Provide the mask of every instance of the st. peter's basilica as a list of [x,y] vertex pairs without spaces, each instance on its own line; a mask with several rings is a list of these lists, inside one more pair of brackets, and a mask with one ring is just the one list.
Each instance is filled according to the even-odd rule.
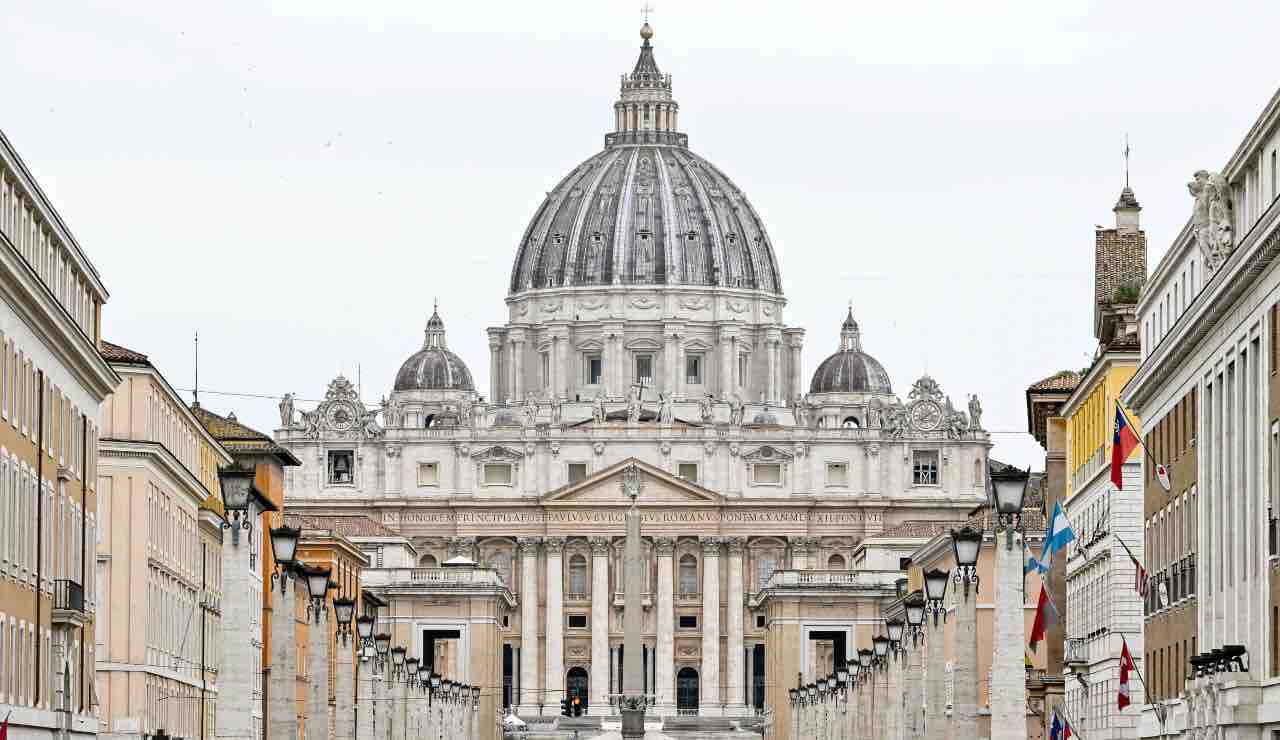
[[[420,346],[405,337],[407,356],[380,408],[365,407],[350,380],[338,376],[316,408],[296,409],[286,397],[276,438],[303,463],[285,474],[288,509],[343,530],[370,559],[363,587],[386,603],[381,614],[409,653],[467,683],[503,687],[503,704],[524,718],[557,714],[565,692],[582,698],[593,716],[608,715],[623,661],[641,660],[658,716],[713,721],[749,716],[802,673],[827,672],[832,659],[869,640],[881,600],[893,598],[907,557],[925,540],[920,523],[959,522],[986,499],[987,435],[977,397],[959,395],[955,404],[938,381],[925,375],[904,388],[872,355],[877,328],[860,326],[843,306],[830,307],[840,342],[810,376],[800,366],[805,329],[787,325],[779,252],[757,211],[725,172],[690,150],[669,75],[659,70],[647,23],[637,61],[623,78],[604,146],[558,181],[519,236],[506,290],[506,324],[488,328],[490,387],[476,389],[468,362],[450,351],[441,309],[430,314]],[[622,470],[634,464],[641,470],[646,555],[643,653],[623,655],[621,605]]]

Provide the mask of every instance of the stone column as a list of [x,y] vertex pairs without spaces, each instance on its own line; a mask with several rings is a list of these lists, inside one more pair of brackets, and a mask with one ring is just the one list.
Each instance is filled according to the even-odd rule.
[[776,401],[779,397],[777,391],[778,365],[779,354],[777,340],[770,334],[766,340],[767,360],[766,400],[770,402]]
[[1019,740],[1026,737],[1025,717],[1026,697],[1025,672],[1022,650],[1026,640],[1022,588],[1022,548],[1016,540],[1011,548],[1006,548],[1001,536],[998,532],[995,544],[995,606],[993,635],[994,651],[991,675],[990,699],[991,717],[991,740]]
[[[375,686],[374,697],[375,711],[374,709],[373,734],[375,740],[390,740],[391,735],[390,731],[392,711],[390,699],[391,695],[388,677],[388,666],[384,664],[379,670],[375,662],[375,671],[372,680]],[[389,663],[390,659],[388,655],[384,663]]]
[[746,716],[747,712],[745,701],[743,640],[744,636],[743,559],[744,539],[740,537],[726,538],[728,553],[728,573],[726,618],[727,654],[726,666],[727,678],[724,683],[727,692],[725,713],[729,716]]
[[720,360],[720,369],[718,387],[719,394],[722,399],[728,399],[732,396],[735,389],[732,382],[733,376],[733,367],[735,351],[736,330],[730,326],[720,326],[719,331],[717,350]]
[[[374,684],[372,680],[372,660],[362,656],[357,668],[356,681],[358,688],[358,701],[355,708],[355,736],[357,740],[373,740],[373,718],[374,704],[372,700],[374,695]],[[274,733],[271,740],[276,740]],[[276,699],[273,694],[272,700]]]
[[334,724],[335,738],[344,740],[355,736],[355,725],[354,708],[355,704],[354,665],[352,650],[352,637],[338,638],[335,663]]
[[944,627],[940,619],[935,622],[934,617],[926,613],[926,665],[925,688],[926,705],[925,720],[925,740],[946,740],[946,729],[944,671]]
[[604,537],[594,537],[589,540],[592,552],[591,631],[591,700],[587,711],[593,716],[605,716],[609,712],[607,697],[609,693],[609,618],[610,610],[608,562],[609,558],[609,539]]
[[719,641],[720,637],[719,621],[720,601],[719,569],[720,563],[721,539],[713,537],[702,539],[703,562],[702,603],[703,607],[700,682],[700,697],[699,715],[706,717],[717,717],[723,714],[721,694]]
[[551,333],[549,336],[550,345],[548,351],[547,359],[548,373],[546,391],[549,397],[554,397],[560,395],[561,391],[559,381],[560,372],[559,353],[559,348],[561,339],[556,333]]
[[523,401],[525,394],[524,363],[524,339],[522,335],[512,337],[512,363],[514,376],[512,385],[514,401],[518,404]]
[[[253,686],[260,678],[255,669],[255,654],[261,650],[254,644],[251,628],[253,622],[251,590],[260,590],[262,581],[249,565],[251,531],[234,524],[232,529],[225,532],[222,553],[223,592],[229,596],[222,603],[221,637],[223,654],[219,674],[219,691],[215,700],[216,724],[215,737],[221,740],[258,740],[253,727],[252,708],[245,698],[252,695]],[[255,525],[260,527],[260,517],[254,516]]]
[[561,537],[549,537],[544,540],[546,559],[546,626],[545,641],[546,645],[543,716],[559,716],[559,701],[564,695],[563,642],[563,581],[562,552],[565,540]]
[[952,724],[954,737],[975,737],[977,725],[977,684],[980,679],[977,672],[977,613],[976,609],[977,595],[976,590],[971,584],[967,598],[963,592],[964,586],[952,583],[952,587],[959,589],[955,612],[956,616],[953,680],[954,686]]
[[654,540],[657,570],[656,623],[657,634],[656,651],[656,699],[655,714],[662,716],[675,715],[674,659],[674,580],[673,565],[674,539],[669,537],[659,537]]
[[270,691],[268,703],[269,715],[269,740],[298,740],[296,700],[297,680],[297,647],[295,643],[295,594],[299,581],[292,576],[286,576],[283,588],[274,595],[271,616],[271,660]]
[[406,687],[402,678],[394,677],[394,672],[389,672],[389,677],[387,683],[387,704],[389,709],[388,740],[405,740],[407,718],[406,711]]
[[537,557],[540,538],[522,538],[519,543],[521,558],[521,588],[520,593],[521,615],[521,632],[520,695],[517,711],[519,715],[534,716],[538,715],[541,702],[538,678],[539,647],[538,638],[538,596]]
[[577,385],[581,370],[575,367],[571,355],[571,339],[568,328],[559,345],[560,351],[561,381],[564,398],[568,401],[574,398]]
[[805,392],[802,373],[802,350],[804,333],[802,329],[788,329],[788,346],[791,353],[790,370],[790,383],[791,387],[789,400]]
[[498,333],[490,331],[489,336],[490,360],[490,404],[499,404],[503,402],[502,389],[502,338]]
[[905,659],[904,696],[905,706],[903,714],[904,736],[907,740],[923,740],[924,713],[923,708],[925,704],[922,657],[923,645],[913,644],[907,651]]
[[667,370],[664,382],[666,393],[673,394],[677,392],[679,370],[677,352],[677,336],[674,330],[668,327],[665,331],[665,346],[664,357]]
[[886,668],[886,682],[885,699],[881,713],[884,719],[883,724],[883,737],[893,740],[898,740],[899,736],[902,701],[901,680],[902,667],[905,655],[889,656]]

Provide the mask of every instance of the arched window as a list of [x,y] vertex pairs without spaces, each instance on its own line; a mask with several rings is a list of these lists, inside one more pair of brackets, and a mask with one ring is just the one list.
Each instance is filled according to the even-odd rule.
[[760,557],[757,561],[756,573],[757,575],[757,590],[762,591],[766,586],[777,566],[777,558],[772,554],[767,554]]
[[699,593],[698,582],[698,570],[697,559],[691,554],[685,554],[680,558],[679,565],[679,591],[682,596],[688,595],[695,596]]
[[511,585],[512,581],[512,563],[511,558],[506,552],[499,552],[494,554],[490,560],[490,565],[498,574],[506,585]]
[[838,554],[834,554],[829,557],[827,568],[830,570],[846,570],[846,562],[842,555]]
[[580,554],[575,554],[570,558],[569,565],[569,593],[580,597],[586,595],[588,591],[587,580],[587,562],[585,557]]
[[841,428],[852,429],[857,429],[861,428],[861,422],[854,416],[848,416],[842,421]]
[[438,567],[438,561],[433,555],[428,554],[421,556],[419,563],[419,567],[426,568],[434,568]]

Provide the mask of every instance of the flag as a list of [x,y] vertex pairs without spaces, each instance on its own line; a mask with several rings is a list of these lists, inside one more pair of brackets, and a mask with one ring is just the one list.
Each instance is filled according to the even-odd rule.
[[1030,646],[1034,649],[1037,643],[1044,638],[1048,628],[1058,622],[1058,612],[1048,594],[1046,585],[1042,583],[1037,605],[1036,615],[1029,641]]
[[1123,490],[1122,466],[1139,443],[1138,439],[1133,429],[1128,423],[1127,418],[1117,401],[1115,417],[1110,477],[1111,482],[1115,485],[1118,490]]
[[1064,719],[1064,729],[1063,740],[1069,740],[1072,735],[1072,729],[1070,723]]
[[0,740],[7,740],[10,718],[12,714],[12,709],[10,711],[0,725]]
[[1055,708],[1050,728],[1050,740],[1063,740],[1062,736],[1063,724]]
[[1125,550],[1135,569],[1135,589],[1139,595],[1145,598],[1147,594],[1147,588],[1148,580],[1147,573],[1142,565],[1136,558],[1127,544],[1117,534],[1115,536]]
[[1119,668],[1119,682],[1117,704],[1118,710],[1122,711],[1131,704],[1130,696],[1129,673],[1136,670],[1133,660],[1126,642],[1122,636],[1122,651]]
[[1039,560],[1040,567],[1047,570],[1054,553],[1065,548],[1069,543],[1075,539],[1075,534],[1059,502],[1055,502],[1055,506],[1050,520]]
[[1046,564],[1040,562],[1031,552],[1027,546],[1024,538],[1022,545],[1026,559],[1023,571],[1025,576],[1033,571],[1041,573],[1048,572],[1049,568]]

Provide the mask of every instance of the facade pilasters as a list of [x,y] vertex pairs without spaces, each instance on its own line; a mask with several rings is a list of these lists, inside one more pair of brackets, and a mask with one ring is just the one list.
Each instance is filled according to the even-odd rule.
[[1016,541],[1011,549],[1005,547],[998,532],[995,547],[995,605],[993,641],[994,651],[991,672],[990,700],[992,740],[1018,740],[1026,737],[1026,688],[1022,649],[1026,642],[1023,603],[1022,547]]
[[338,638],[336,642],[335,679],[334,731],[335,737],[344,739],[355,737],[354,698],[354,664],[351,641],[352,637]]
[[318,613],[318,618],[309,625],[308,636],[308,676],[309,680],[305,734],[306,740],[328,740],[328,696],[329,636],[327,616],[327,608],[322,606]]
[[721,716],[723,712],[721,691],[719,638],[720,586],[719,573],[722,542],[720,538],[703,538],[701,543],[703,556],[702,591],[702,624],[701,665],[699,687],[700,716]]
[[241,529],[237,523],[225,531],[222,549],[223,594],[235,595],[222,601],[221,637],[223,653],[219,673],[219,689],[215,703],[216,721],[215,737],[221,740],[257,740],[253,727],[251,705],[244,699],[253,694],[253,683],[260,680],[255,668],[255,653],[261,651],[252,639],[253,600],[249,598],[250,589],[261,588],[261,578],[250,566],[250,540],[254,530]]
[[503,402],[502,385],[503,372],[502,353],[502,339],[501,332],[496,330],[489,330],[490,365],[490,403],[499,404]]
[[538,677],[539,651],[538,628],[538,584],[537,563],[540,538],[522,538],[519,542],[521,558],[521,589],[520,593],[521,615],[521,645],[519,714],[530,716],[538,714],[542,703]]
[[954,650],[955,662],[953,672],[954,681],[952,727],[954,737],[976,737],[977,727],[977,685],[979,678],[977,674],[977,592],[971,585],[967,596],[963,592],[963,586],[953,584],[953,588],[962,589],[957,595],[955,611],[956,621],[954,636]]
[[291,575],[285,575],[282,591],[274,595],[271,624],[271,657],[270,690],[268,701],[269,740],[298,740],[296,700],[297,674],[297,651],[295,642],[296,610],[295,594],[299,581]]
[[730,716],[746,716],[744,654],[743,644],[744,632],[743,555],[745,541],[740,537],[730,537],[725,539],[728,555],[728,571],[726,624],[727,646],[726,668],[727,679],[723,682],[726,688],[725,713]]
[[718,389],[722,399],[730,399],[736,390],[733,384],[734,368],[737,351],[737,327],[730,325],[719,327],[717,350],[720,361]]
[[606,698],[610,692],[609,681],[610,670],[609,659],[609,539],[602,537],[595,537],[590,540],[592,555],[591,568],[592,580],[591,603],[591,681],[589,713],[594,716],[607,715],[609,707]]
[[925,740],[943,740],[947,737],[946,730],[944,671],[944,625],[931,615],[927,615],[925,651],[926,657],[925,690],[926,703],[925,720]]
[[512,334],[511,343],[513,379],[512,378],[513,401],[518,404],[523,401],[525,394],[524,349],[525,342],[523,333]]
[[655,713],[661,716],[669,716],[675,713],[674,656],[674,576],[673,567],[674,539],[667,537],[657,537],[654,542],[657,569],[656,624],[657,637],[656,650],[656,702]]
[[546,607],[544,695],[543,715],[557,716],[559,712],[559,701],[563,696],[565,681],[563,663],[563,580],[562,553],[565,540],[560,537],[549,537],[544,540],[546,567]]

